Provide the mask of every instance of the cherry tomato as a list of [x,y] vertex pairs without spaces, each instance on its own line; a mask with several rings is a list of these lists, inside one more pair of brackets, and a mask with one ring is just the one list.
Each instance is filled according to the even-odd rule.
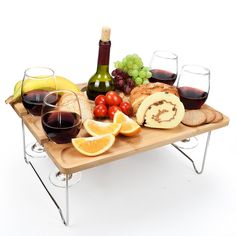
[[107,107],[105,105],[101,104],[99,105],[97,105],[94,109],[94,116],[97,118],[105,118],[107,115]]
[[114,116],[114,115],[116,112],[116,111],[120,110],[121,112],[121,108],[117,106],[111,106],[110,108],[109,106],[108,113],[109,118],[113,120]]
[[129,115],[127,116],[131,116],[133,113],[133,109],[130,103],[126,102],[121,102],[120,106],[119,106],[124,114]]
[[97,105],[101,104],[106,105],[106,99],[105,95],[98,95],[95,99],[95,105]]
[[106,104],[107,104],[111,106],[119,106],[122,101],[121,97],[115,92],[114,91],[110,91],[106,93]]

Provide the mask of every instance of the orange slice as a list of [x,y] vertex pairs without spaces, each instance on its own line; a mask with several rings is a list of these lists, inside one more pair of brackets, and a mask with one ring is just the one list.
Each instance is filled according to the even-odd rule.
[[117,111],[114,116],[113,122],[116,123],[121,124],[121,126],[120,133],[126,136],[131,136],[139,134],[141,132],[141,128],[134,120],[130,118],[122,112],[121,111]]
[[75,148],[81,153],[88,156],[96,156],[101,154],[111,148],[115,141],[115,136],[111,134],[106,134],[108,135],[104,135],[95,137],[77,138],[72,139],[72,143]]
[[84,123],[84,126],[86,130],[91,136],[95,136],[108,134],[112,134],[116,136],[119,132],[121,127],[121,124],[115,123],[108,123],[96,121],[91,119],[87,119]]

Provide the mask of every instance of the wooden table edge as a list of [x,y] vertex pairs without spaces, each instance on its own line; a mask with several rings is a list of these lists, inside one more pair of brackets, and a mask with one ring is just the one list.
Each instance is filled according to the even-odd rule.
[[[60,165],[54,157],[48,150],[49,144],[50,146],[50,141],[44,144],[44,146],[50,158],[61,172],[65,174],[71,174],[88,169],[104,164],[109,163],[113,161],[123,159],[121,158],[129,157],[136,154],[147,151],[157,148],[165,146],[184,139],[202,134],[208,132],[216,130],[226,126],[229,124],[229,118],[226,116],[224,116],[223,120],[217,123],[214,123],[205,125],[205,127],[212,127],[205,130],[204,125],[194,128],[197,128],[192,134],[191,136],[184,134],[180,136],[167,140],[165,140],[162,142],[156,143],[146,146],[144,146],[140,148],[134,148],[131,150],[125,153],[114,155],[110,157],[105,158],[94,161],[93,161],[76,166],[68,167]],[[90,156],[91,160],[94,158]]]

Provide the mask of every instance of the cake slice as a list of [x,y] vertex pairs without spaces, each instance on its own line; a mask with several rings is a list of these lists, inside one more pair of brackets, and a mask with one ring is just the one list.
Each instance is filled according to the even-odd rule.
[[152,83],[141,85],[137,87],[134,88],[131,92],[129,100],[133,108],[134,114],[137,112],[139,106],[144,99],[150,95],[159,92],[166,92],[171,93],[177,96],[178,96],[178,92],[176,87],[165,84],[164,83],[156,82],[157,83]]
[[184,116],[185,111],[184,107],[182,103],[178,97],[171,93],[165,92],[157,92],[145,98],[141,103],[138,109],[136,114],[137,122],[139,125],[143,125],[147,127],[154,128],[170,129],[176,127],[182,120]]

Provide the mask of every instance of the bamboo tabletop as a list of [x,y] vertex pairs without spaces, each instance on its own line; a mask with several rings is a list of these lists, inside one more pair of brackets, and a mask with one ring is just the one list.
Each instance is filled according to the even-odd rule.
[[[220,122],[207,124],[195,127],[189,127],[182,124],[179,124],[176,128],[167,130],[157,129],[152,129],[143,127],[140,135],[132,137],[117,136],[115,143],[107,152],[95,157],[88,157],[81,154],[75,149],[71,143],[67,144],[57,144],[49,140],[42,129],[40,117],[33,117],[32,115],[28,114],[21,103],[16,103],[11,105],[18,115],[22,118],[24,123],[28,128],[37,140],[39,142],[44,145],[46,152],[60,171],[65,174],[70,174],[116,160],[148,150],[169,144],[194,136],[201,134],[227,126],[229,122],[229,118],[223,115],[225,117]],[[80,135],[85,132],[82,129]]]

